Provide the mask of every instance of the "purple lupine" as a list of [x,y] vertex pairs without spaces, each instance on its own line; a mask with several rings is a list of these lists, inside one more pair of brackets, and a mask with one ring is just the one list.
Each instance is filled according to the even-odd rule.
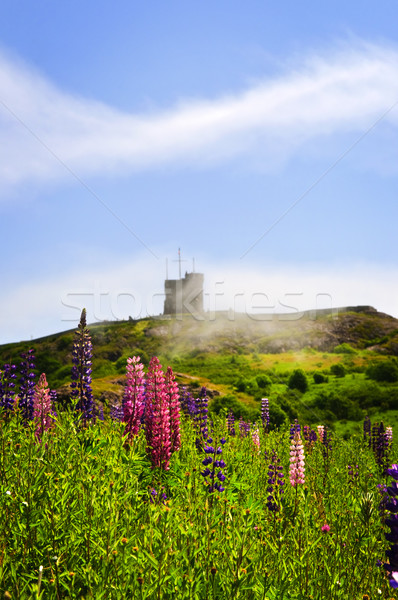
[[80,413],[83,426],[84,428],[89,421],[94,418],[94,404],[91,385],[92,361],[92,348],[91,337],[86,322],[86,309],[83,308],[79,325],[75,333],[75,339],[72,354],[72,362],[73,364],[71,376],[71,399],[76,402],[75,409]]
[[35,367],[34,358],[35,360],[34,351],[35,350],[31,349],[26,352],[21,353],[22,362],[20,364],[20,379],[19,384],[18,405],[21,412],[22,419],[26,422],[33,419],[33,399],[35,383],[35,375],[34,371]]
[[294,440],[293,439],[296,433],[301,433],[301,427],[297,419],[296,418],[294,422],[290,427],[290,440]]
[[268,398],[262,398],[261,403],[261,418],[263,426],[264,431],[268,432],[269,428],[270,419],[269,410],[269,402]]
[[36,424],[35,435],[40,442],[44,433],[44,432],[49,430],[54,424],[54,415],[52,407],[52,401],[45,373],[40,376],[38,383],[34,386],[33,405],[33,422]]
[[126,382],[124,395],[122,404],[123,414],[123,420],[126,424],[124,434],[127,438],[130,443],[132,438],[138,434],[141,424],[141,419],[144,409],[144,383],[145,379],[143,371],[144,368],[138,355],[127,359],[126,374]]
[[272,454],[268,472],[268,485],[267,490],[268,494],[267,501],[267,507],[271,512],[275,512],[279,510],[280,498],[284,491],[284,477],[282,468],[279,457],[277,455],[276,451],[273,451]]
[[177,384],[171,367],[168,367],[165,378],[165,392],[169,410],[170,426],[170,433],[171,453],[179,450],[181,446],[180,431],[180,409],[178,383]]
[[145,432],[147,444],[147,453],[151,461],[153,467],[159,467],[165,470],[169,470],[170,466],[171,449],[170,432],[170,416],[169,407],[166,395],[165,380],[161,365],[157,357],[153,357],[150,362],[147,376],[146,395],[145,426]]
[[384,507],[390,512],[385,520],[385,524],[389,527],[390,532],[385,534],[386,539],[391,545],[389,549],[385,552],[390,562],[384,564],[384,568],[388,573],[390,578],[389,583],[392,588],[398,588],[398,483],[398,464],[392,464],[390,469],[386,469],[386,474],[393,478],[393,481],[391,485],[387,487],[387,491],[389,498]]
[[204,479],[208,492],[213,493],[214,491],[223,492],[225,489],[222,484],[226,478],[222,470],[227,466],[221,457],[222,453],[222,448],[226,441],[224,437],[219,440],[220,446],[215,443],[211,437],[208,437],[205,442],[203,450],[206,456],[202,461],[202,465],[206,468],[201,473]]
[[198,397],[196,399],[196,413],[194,419],[195,427],[197,436],[195,442],[198,451],[202,451],[204,442],[208,435],[208,402],[207,391],[205,387],[202,387]]
[[304,425],[303,430],[303,438],[305,442],[306,448],[307,450],[311,452],[318,437],[316,431],[311,428],[310,426],[306,425]]
[[372,428],[372,449],[376,459],[377,464],[378,464],[382,471],[386,469],[388,461],[388,456],[390,445],[388,437],[383,422],[379,423],[375,423]]
[[235,436],[235,418],[233,413],[229,411],[226,422],[228,434],[231,436]]
[[180,404],[182,412],[187,416],[192,417],[196,415],[197,406],[196,405],[196,401],[194,398],[192,393],[187,390],[186,386],[181,387],[180,400]]
[[124,410],[122,405],[115,404],[110,407],[110,411],[109,413],[111,420],[120,422],[123,421],[124,414]]
[[251,424],[247,422],[244,421],[242,417],[241,417],[239,421],[239,425],[240,437],[245,438],[243,437],[247,437],[250,432],[251,428]]
[[371,432],[372,430],[371,421],[369,417],[370,416],[366,416],[364,420],[363,426],[364,440],[367,444],[370,449],[371,446],[371,438],[372,440]]
[[9,416],[9,413],[13,410],[14,406],[15,387],[16,371],[16,366],[13,364],[8,364],[8,363],[3,366],[3,369],[0,373],[0,408],[2,408],[7,416]]

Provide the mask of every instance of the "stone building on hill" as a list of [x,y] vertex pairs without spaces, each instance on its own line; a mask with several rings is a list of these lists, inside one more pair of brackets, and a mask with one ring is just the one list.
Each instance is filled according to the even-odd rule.
[[178,253],[179,271],[179,279],[169,279],[166,274],[165,287],[164,315],[172,315],[188,313],[194,315],[199,315],[203,314],[203,291],[204,275],[200,273],[190,273],[186,272],[184,277],[181,277],[181,255],[179,249]]

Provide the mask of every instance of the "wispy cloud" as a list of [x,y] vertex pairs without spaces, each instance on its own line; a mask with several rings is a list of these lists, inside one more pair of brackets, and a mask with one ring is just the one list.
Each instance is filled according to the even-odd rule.
[[[13,185],[26,180],[46,181],[69,176],[61,162],[80,176],[99,173],[120,173],[167,164],[210,164],[239,155],[255,156],[260,148],[264,157],[284,160],[310,140],[318,137],[365,130],[398,99],[398,50],[387,46],[359,44],[354,48],[344,47],[324,55],[307,57],[301,65],[289,66],[281,76],[254,83],[246,89],[213,99],[193,99],[181,101],[174,107],[145,114],[128,114],[101,103],[64,92],[29,67],[9,58],[3,53],[0,58],[0,180],[3,185]],[[396,125],[398,121],[397,110],[385,117]]]

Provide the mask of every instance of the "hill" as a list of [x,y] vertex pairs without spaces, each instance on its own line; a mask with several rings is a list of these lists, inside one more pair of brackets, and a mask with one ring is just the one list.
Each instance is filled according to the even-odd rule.
[[[337,420],[359,421],[371,408],[375,412],[398,408],[398,389],[395,381],[378,381],[369,376],[372,366],[381,362],[394,371],[398,354],[398,320],[367,306],[331,310],[311,311],[299,314],[251,315],[218,312],[205,315],[201,321],[188,315],[173,318],[158,317],[126,321],[93,323],[89,326],[93,344],[93,390],[96,397],[106,407],[121,400],[127,356],[139,355],[146,366],[153,355],[158,355],[163,364],[170,365],[177,374],[179,383],[192,391],[205,384],[213,398],[213,410],[231,409],[239,416],[258,419],[261,396],[268,395],[275,400],[275,420],[303,415],[312,422],[322,419],[331,423]],[[20,362],[20,353],[34,347],[38,372],[46,372],[50,386],[66,398],[69,390],[74,329],[31,341],[0,346],[0,364]],[[309,383],[305,393],[289,385],[289,378],[296,369],[302,369]],[[342,406],[341,395],[345,398]]]

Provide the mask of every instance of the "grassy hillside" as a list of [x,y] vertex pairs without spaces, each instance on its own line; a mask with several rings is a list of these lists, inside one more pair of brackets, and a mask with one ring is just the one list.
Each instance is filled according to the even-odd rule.
[[[126,357],[138,354],[146,365],[153,355],[158,355],[163,365],[170,365],[177,374],[179,383],[194,391],[204,384],[212,395],[212,409],[216,412],[232,410],[238,416],[250,419],[258,419],[261,397],[269,396],[275,426],[300,416],[310,423],[325,422],[349,433],[358,429],[365,414],[379,418],[387,415],[391,426],[395,421],[395,411],[398,407],[398,383],[394,376],[398,352],[398,321],[369,307],[359,307],[335,313],[249,316],[217,313],[200,321],[188,316],[181,318],[150,318],[134,321],[95,323],[89,326],[93,344],[93,389],[95,397],[106,407],[120,400],[123,392]],[[46,372],[50,386],[67,396],[69,388],[74,330],[32,341],[0,346],[0,364],[11,362],[18,364],[21,352],[33,347],[36,354],[37,372]],[[309,388],[301,391],[289,381],[295,370],[303,370]],[[370,367],[382,363],[393,376],[374,376]]]

